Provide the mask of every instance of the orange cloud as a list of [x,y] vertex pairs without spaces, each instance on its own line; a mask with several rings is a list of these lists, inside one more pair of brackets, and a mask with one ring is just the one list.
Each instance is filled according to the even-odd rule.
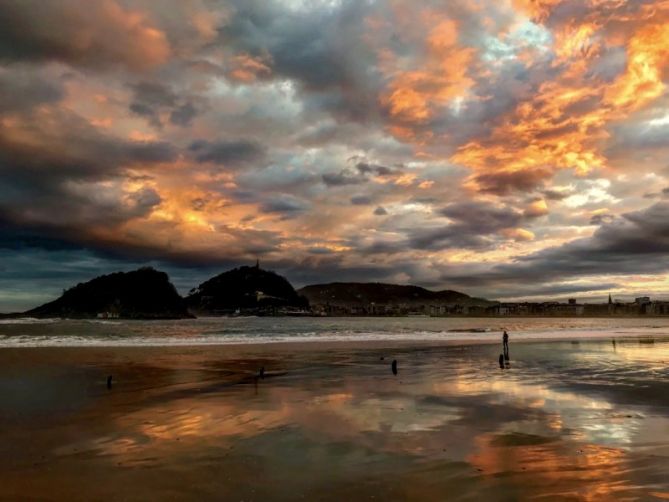
[[525,208],[524,214],[529,217],[538,217],[549,213],[548,207],[544,199],[540,199],[530,203],[526,209]]
[[517,241],[532,241],[535,237],[534,233],[528,230],[521,228],[514,228],[510,229],[502,229],[501,234],[510,239]]
[[[153,25],[144,13],[136,10],[126,10],[113,0],[105,0],[83,15],[89,17],[88,22],[82,24],[69,34],[72,52],[90,57],[97,52],[115,60],[122,61],[132,68],[137,70],[154,67],[165,63],[170,56],[171,50],[165,33]],[[114,42],[122,39],[122,43]]]
[[[405,139],[411,126],[424,124],[436,114],[443,107],[453,100],[464,95],[474,83],[467,73],[475,52],[473,48],[458,45],[458,26],[456,21],[451,19],[442,19],[429,30],[423,45],[423,53],[413,64],[420,69],[404,69],[404,62],[397,58],[393,59],[386,51],[381,52],[383,63],[381,70],[385,72],[389,79],[386,90],[380,97],[381,104],[388,110],[391,122],[390,127],[391,132]],[[422,21],[430,27],[442,14],[427,10],[422,13]]]
[[[665,93],[664,77],[669,63],[669,23],[645,24],[647,15],[644,11],[637,12],[635,16],[614,16],[617,23],[626,23],[625,28],[608,29],[606,11],[593,11],[582,20],[572,19],[564,25],[554,27],[553,66],[559,71],[556,77],[540,85],[536,94],[523,101],[496,126],[491,129],[487,138],[473,140],[458,147],[451,160],[474,170],[477,174],[469,181],[470,188],[479,189],[476,181],[481,173],[511,173],[534,172],[538,169],[573,169],[579,176],[608,166],[608,160],[602,151],[609,137],[607,126],[626,118],[633,112],[646,107]],[[600,78],[591,71],[605,49],[623,43],[627,54],[627,64],[624,72],[611,82]],[[543,1],[515,2],[534,19],[540,21],[548,18],[551,8],[561,2]],[[532,71],[532,62],[528,62],[528,69]],[[618,4],[608,4],[609,9]]]
[[[561,170],[571,170],[578,176],[610,168],[606,153],[610,126],[626,119],[632,113],[647,107],[665,94],[669,51],[669,23],[663,22],[669,10],[669,2],[660,2],[631,9],[623,2],[591,0],[584,5],[556,0],[513,0],[517,24],[530,19],[552,34],[551,59],[539,50],[529,50],[527,45],[519,44],[510,59],[520,65],[539,82],[534,93],[521,96],[514,107],[498,115],[488,124],[481,124],[478,133],[461,142],[447,143],[454,135],[439,134],[431,125],[448,118],[457,99],[466,121],[468,100],[477,99],[483,108],[494,105],[495,96],[477,96],[477,87],[486,84],[505,63],[496,59],[493,66],[485,64],[481,51],[462,45],[460,20],[442,12],[427,8],[414,13],[394,4],[400,39],[421,47],[418,55],[407,56],[389,51],[387,45],[377,50],[380,70],[388,79],[379,102],[388,112],[387,129],[396,139],[413,145],[417,151],[445,154],[451,162],[470,168],[473,172],[466,184],[470,189],[500,194],[516,189],[533,189]],[[619,49],[626,51],[626,67],[617,77],[602,76],[600,67],[611,64],[606,58]],[[495,33],[503,47],[511,46],[510,30]],[[393,29],[390,25],[369,21],[372,30]],[[501,190],[491,187],[496,179],[507,184]],[[559,16],[550,16],[561,3]],[[520,179],[527,174],[527,184]],[[488,20],[487,29],[495,24]],[[575,14],[569,18],[570,8]]]
[[234,80],[245,83],[253,82],[261,77],[267,77],[271,74],[271,70],[269,57],[254,57],[246,53],[233,56],[231,63],[231,70],[229,74]]
[[628,62],[626,70],[605,93],[605,103],[622,110],[630,112],[641,108],[660,96],[664,93],[666,86],[663,81],[664,74],[669,66],[669,24],[663,23],[643,27],[632,37],[627,46],[627,54]]
[[513,0],[514,7],[524,12],[532,19],[541,22],[546,19],[554,8],[562,2],[562,0]]

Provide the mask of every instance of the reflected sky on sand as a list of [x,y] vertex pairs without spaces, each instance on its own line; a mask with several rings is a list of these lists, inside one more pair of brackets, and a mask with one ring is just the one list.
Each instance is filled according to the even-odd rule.
[[[669,500],[669,341],[645,339],[511,344],[511,367],[501,370],[497,364],[498,347],[481,345],[420,347],[281,346],[139,349],[21,349],[0,351],[0,388],[7,397],[0,406],[0,454],[4,460],[0,478],[6,498],[98,499],[108,497],[130,500],[153,498],[239,500],[339,500],[343,498],[401,500]],[[114,374],[114,387],[108,391],[103,385],[107,374]],[[393,359],[398,360],[398,376],[389,371]],[[266,378],[256,378],[258,368],[266,367]],[[29,370],[31,379],[17,378]]]

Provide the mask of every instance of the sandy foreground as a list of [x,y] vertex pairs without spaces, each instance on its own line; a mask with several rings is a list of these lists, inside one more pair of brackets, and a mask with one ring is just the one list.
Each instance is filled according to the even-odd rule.
[[[607,340],[512,343],[510,368],[499,369],[497,345],[349,343],[236,346],[110,348],[7,348],[0,350],[0,500],[458,500],[669,500],[669,339],[645,337]],[[391,373],[391,360],[398,360],[398,375]],[[113,376],[111,390],[106,385],[107,375]],[[263,366],[266,378],[256,377]]]

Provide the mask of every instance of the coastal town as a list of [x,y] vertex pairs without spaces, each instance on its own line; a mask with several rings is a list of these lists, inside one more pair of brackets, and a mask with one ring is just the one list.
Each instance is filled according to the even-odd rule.
[[399,303],[373,303],[366,304],[352,303],[348,304],[338,303],[312,304],[312,312],[317,315],[328,316],[419,316],[442,317],[456,316],[481,317],[513,316],[524,317],[530,316],[543,317],[573,317],[577,316],[592,317],[619,316],[669,316],[669,301],[654,300],[647,296],[638,297],[630,302],[615,300],[610,295],[607,303],[583,303],[574,298],[568,299],[566,303],[557,301],[533,302],[493,302],[489,305],[452,303],[433,304]]

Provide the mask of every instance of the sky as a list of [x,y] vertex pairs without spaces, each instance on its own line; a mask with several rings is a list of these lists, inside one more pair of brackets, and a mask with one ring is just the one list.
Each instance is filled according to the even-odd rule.
[[100,274],[150,265],[166,271],[182,293],[230,267],[256,263],[284,274],[295,286],[334,281],[382,281],[456,290],[493,299],[541,299],[669,296],[669,1],[625,0],[350,0],[0,0],[0,312],[25,309],[56,297],[63,289]]

